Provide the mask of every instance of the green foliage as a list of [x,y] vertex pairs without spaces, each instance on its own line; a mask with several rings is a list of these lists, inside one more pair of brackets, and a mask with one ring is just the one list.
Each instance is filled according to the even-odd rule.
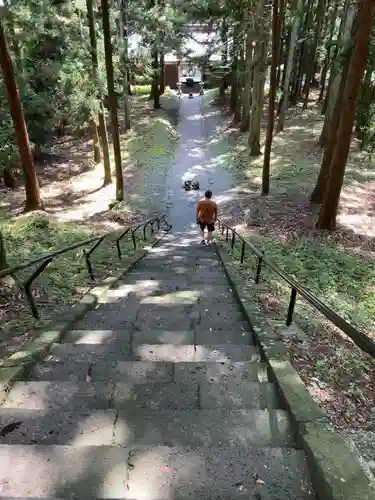
[[[4,238],[8,264],[12,266],[47,254],[90,238],[97,235],[97,232],[75,223],[56,223],[49,219],[47,215],[40,213],[35,213],[10,220],[0,220],[0,230]],[[35,282],[34,287],[36,297],[42,312],[42,320],[45,321],[51,311],[61,310],[65,306],[71,303],[92,285],[90,281],[81,249],[75,249],[55,259]],[[115,236],[104,241],[93,254],[92,259],[96,277],[99,279],[119,268],[122,264],[118,260],[115,244]],[[22,309],[18,310],[17,317],[12,319],[3,316],[0,323],[1,330],[16,327],[22,330],[34,327],[35,322],[31,317],[29,309],[26,303],[22,302]],[[123,258],[131,257],[135,254],[130,237],[123,240],[121,246]],[[32,273],[33,267],[17,273],[18,279],[24,279]],[[142,233],[138,232],[137,236],[139,248],[143,246]],[[148,242],[152,241],[149,236]]]

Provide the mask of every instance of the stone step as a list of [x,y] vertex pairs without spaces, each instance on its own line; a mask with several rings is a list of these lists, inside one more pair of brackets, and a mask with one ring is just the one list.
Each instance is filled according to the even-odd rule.
[[173,363],[169,362],[135,361],[113,361],[105,359],[101,359],[94,363],[86,362],[77,362],[69,360],[65,362],[44,361],[35,366],[29,376],[29,380],[85,382],[88,376],[93,382],[104,381],[124,382],[130,384],[147,384],[151,382],[165,383],[173,381],[187,384],[201,381],[216,382],[223,382],[229,379],[243,383],[250,382],[267,381],[267,374],[265,365],[257,361],[229,362],[224,361],[216,362],[183,362]]
[[183,362],[217,362],[260,361],[260,357],[259,352],[255,346],[251,345],[233,345],[229,344],[219,345],[169,344],[136,344],[136,337],[134,335],[131,355],[133,360],[140,361]]
[[31,381],[27,382],[16,382],[0,410],[0,424],[4,426],[10,424],[12,419],[5,410],[36,410],[107,409],[143,408],[148,409],[213,409],[218,408],[237,409],[281,409],[275,388],[273,384],[253,382],[241,383],[229,381],[220,383],[198,382],[188,384],[172,382],[162,383],[139,384],[135,385],[122,382],[62,382]]
[[300,451],[282,448],[246,448],[239,446],[187,448],[173,447],[141,447],[127,448],[112,446],[84,447],[64,446],[0,446],[0,469],[1,499],[56,500],[66,498],[76,498],[82,500],[116,499],[139,500],[183,500],[187,499],[214,500],[244,499],[249,500],[311,500],[315,498],[308,476],[308,472],[304,456]]
[[114,434],[114,443],[123,446],[127,446],[131,443],[144,445],[193,446],[199,446],[235,444],[245,446],[269,446],[294,447],[294,440],[287,413],[281,410],[232,410],[226,409],[204,410],[140,410],[127,409],[119,411]]
[[87,446],[105,446],[114,444],[124,446],[142,445],[161,446],[201,446],[222,445],[288,447],[294,447],[294,442],[287,414],[281,410],[239,410],[225,409],[203,410],[191,409],[179,410],[140,408],[125,405],[124,409],[117,411],[113,409],[99,410],[83,408],[63,411],[59,408],[38,410],[18,409],[0,409],[0,418],[2,433],[0,444],[17,445],[71,445],[76,447]]
[[182,362],[189,362],[208,361],[212,362],[249,361],[260,361],[260,357],[258,349],[254,346],[250,345],[204,345],[184,344],[137,344],[133,337],[133,345],[127,344],[123,345],[122,342],[114,342],[106,344],[65,343],[54,344],[44,361],[68,363],[71,362],[86,362],[93,363],[103,359],[110,361],[116,360],[121,361]]

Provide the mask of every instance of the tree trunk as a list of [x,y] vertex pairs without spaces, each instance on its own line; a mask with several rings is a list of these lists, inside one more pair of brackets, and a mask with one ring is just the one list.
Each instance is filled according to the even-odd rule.
[[244,62],[245,55],[243,39],[243,32],[240,28],[240,44],[238,65],[237,76],[237,98],[235,107],[234,112],[234,123],[240,123],[241,119],[241,114],[243,98],[244,74],[245,70],[244,66],[245,60]]
[[[98,117],[99,121],[99,136],[103,154],[104,176],[104,180],[103,185],[106,186],[112,182],[111,173],[111,167],[109,151],[108,136],[103,101],[102,96],[99,96],[99,113]],[[95,20],[93,6],[93,0],[86,0],[87,13],[89,26],[90,38],[90,47],[92,63],[92,71],[94,84],[97,85],[99,81],[98,70],[97,46],[95,26]]]
[[285,114],[288,107],[289,95],[289,89],[294,60],[296,45],[297,38],[299,31],[301,17],[301,13],[303,6],[303,0],[298,0],[295,15],[292,23],[292,27],[289,45],[288,56],[286,66],[285,74],[285,78],[282,96],[277,127],[276,132],[281,132],[284,128]]
[[98,125],[95,119],[93,118],[91,122],[92,130],[93,141],[94,157],[95,164],[96,164],[100,163],[101,159],[101,154],[99,136]]
[[310,53],[310,61],[307,69],[305,87],[305,96],[304,100],[303,109],[306,109],[308,105],[309,97],[311,82],[315,74],[316,66],[315,62],[316,60],[316,53],[321,30],[324,19],[324,16],[326,4],[326,0],[318,0],[318,4],[316,10],[316,20],[314,33],[314,37]]
[[159,58],[157,49],[155,47],[152,52],[153,68],[153,78],[151,88],[151,92],[150,96],[153,100],[153,106],[155,110],[160,108],[160,99],[159,82],[160,78],[159,71]]
[[337,133],[337,141],[329,171],[327,182],[327,186],[316,227],[319,229],[334,230],[336,227],[336,220],[340,197],[351,140],[352,132],[355,118],[356,104],[361,84],[365,69],[369,43],[371,39],[375,6],[375,1],[362,0],[358,5],[358,13],[356,23],[357,28],[356,31],[355,44],[351,58],[347,81],[345,87],[342,110],[341,114],[339,127]]
[[325,148],[323,157],[316,184],[310,198],[312,203],[321,204],[326,190],[327,178],[334,151],[336,145],[337,131],[339,125],[343,100],[343,96],[348,75],[352,46],[346,55],[346,59],[344,63],[343,70],[335,106],[330,124],[329,137]]
[[163,95],[165,91],[165,56],[164,52],[161,52],[160,55],[160,80],[159,84],[160,90],[160,95]]
[[2,232],[0,230],[0,270],[3,270],[8,268],[9,267],[7,261],[6,251],[5,244]]
[[15,189],[16,185],[16,181],[13,169],[9,166],[5,166],[3,169],[3,174],[4,186],[8,188]]
[[128,51],[128,0],[119,0],[119,31],[121,52],[122,68],[121,72],[123,77],[123,98],[124,118],[125,130],[131,129],[131,121],[129,101],[129,93],[128,70],[129,66]]
[[260,138],[263,113],[264,97],[264,91],[267,69],[267,50],[269,38],[269,9],[265,10],[266,0],[258,0],[257,10],[256,10],[254,26],[254,37],[257,41],[254,49],[253,64],[253,75],[251,101],[251,109],[248,142],[249,152],[250,156],[257,156],[261,155]]
[[324,94],[327,75],[331,59],[331,54],[332,52],[331,47],[335,28],[336,22],[337,12],[339,4],[339,0],[336,0],[334,8],[331,15],[331,22],[329,32],[329,38],[327,44],[327,50],[326,55],[323,66],[321,77],[321,83],[320,81],[321,88],[318,101],[319,99],[320,103],[323,99]]
[[277,90],[277,67],[279,59],[280,45],[280,39],[283,19],[282,18],[284,10],[284,0],[274,0],[273,5],[272,30],[272,57],[269,95],[268,118],[264,157],[262,177],[262,195],[269,195],[270,179],[270,159],[273,135],[275,107],[275,101]]
[[252,84],[253,66],[252,68],[253,58],[253,30],[252,23],[249,22],[247,35],[246,42],[246,55],[244,77],[244,88],[243,92],[242,101],[243,106],[242,109],[241,124],[240,128],[241,132],[245,132],[249,130],[251,101]]
[[344,31],[345,25],[348,15],[348,8],[349,0],[344,0],[344,4],[342,10],[339,31],[337,38],[337,41],[334,48],[331,63],[330,76],[327,89],[326,96],[323,102],[321,114],[325,114],[327,109],[328,101],[330,94],[330,90],[335,70],[339,67],[339,63],[338,58],[340,51],[340,44],[342,44],[342,38]]
[[38,180],[33,160],[28,134],[19,93],[15,77],[14,70],[6,38],[2,19],[0,17],[0,65],[3,75],[4,84],[7,92],[8,100],[17,140],[24,177],[24,181],[26,194],[25,211],[29,211],[43,209]]
[[15,59],[15,63],[20,76],[24,77],[24,70],[22,54],[21,46],[20,45],[15,32],[13,14],[10,10],[10,2],[7,0],[3,0],[4,6],[6,10],[6,25],[9,30],[9,36],[11,43],[11,47],[13,51]]
[[342,77],[342,63],[343,55],[346,53],[352,42],[351,37],[352,28],[355,12],[354,6],[350,4],[348,7],[343,27],[342,35],[339,39],[339,44],[337,54],[333,63],[331,71],[331,75],[329,85],[329,89],[326,112],[325,113],[325,118],[322,130],[319,140],[319,144],[322,148],[327,144],[330,127],[330,123],[333,113],[340,85],[340,81]]
[[252,105],[250,123],[248,140],[249,152],[250,156],[258,156],[261,154],[260,141],[261,126],[262,122],[264,99],[264,89],[266,80],[267,64],[266,60],[267,58],[267,54],[268,36],[266,39],[259,41],[255,51],[256,64],[254,70],[254,77],[252,97]]
[[116,201],[123,201],[124,197],[124,184],[121,155],[121,148],[119,134],[119,127],[117,111],[117,101],[114,82],[114,72],[112,54],[112,48],[110,26],[110,21],[108,0],[101,0],[102,13],[105,56],[108,93],[109,106],[111,118],[112,130],[112,136],[114,152],[116,179]]
[[239,30],[238,25],[234,27],[232,51],[231,57],[232,61],[231,70],[232,70],[231,77],[231,84],[230,105],[230,109],[233,114],[236,109],[238,98],[238,80],[239,76],[238,73],[239,67],[238,52],[239,46],[238,48],[239,42]]
[[221,40],[221,61],[223,65],[226,65],[228,61],[228,25],[226,21],[227,20],[223,20],[221,26],[220,38]]
[[[301,44],[301,46],[298,52],[298,56],[295,71],[294,85],[291,97],[292,104],[297,104],[300,97],[303,84],[303,78],[305,71],[306,66],[308,62],[308,41],[304,40]],[[311,17],[311,11],[313,0],[308,0],[304,16],[303,25],[303,32],[302,37],[304,38],[307,36],[309,29]]]

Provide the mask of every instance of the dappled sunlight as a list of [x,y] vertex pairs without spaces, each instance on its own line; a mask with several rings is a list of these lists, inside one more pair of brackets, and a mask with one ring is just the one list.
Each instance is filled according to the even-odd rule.
[[75,344],[105,344],[111,340],[113,334],[113,330],[84,330],[80,331],[78,330],[74,330],[75,338]]
[[107,412],[96,412],[91,410],[90,414],[84,415],[80,419],[69,443],[70,446],[80,447],[87,446],[103,446],[111,444],[113,437],[113,429],[115,414],[116,413],[110,410]]

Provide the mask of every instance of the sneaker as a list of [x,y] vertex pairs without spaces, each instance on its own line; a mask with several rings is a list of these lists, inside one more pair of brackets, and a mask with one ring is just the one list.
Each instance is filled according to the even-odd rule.
[[204,239],[202,240],[201,241],[201,245],[205,245],[206,243]]

